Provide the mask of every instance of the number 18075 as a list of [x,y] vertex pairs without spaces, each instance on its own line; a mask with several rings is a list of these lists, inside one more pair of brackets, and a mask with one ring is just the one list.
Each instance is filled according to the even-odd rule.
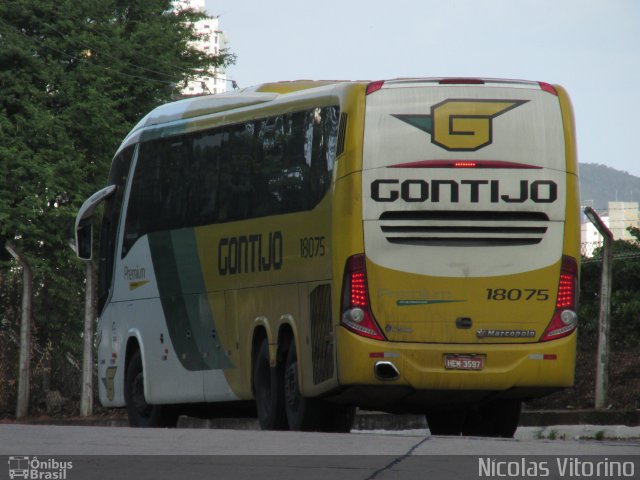
[[549,289],[522,289],[486,288],[487,300],[494,301],[545,301],[549,299]]

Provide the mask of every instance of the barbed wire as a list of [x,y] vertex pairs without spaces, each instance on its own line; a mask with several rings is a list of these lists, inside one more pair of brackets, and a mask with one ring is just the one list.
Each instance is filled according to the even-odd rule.
[[[581,243],[582,264],[595,263],[602,263],[602,256],[594,256],[594,250],[602,248],[603,244],[600,240],[596,242],[585,242]],[[640,258],[640,250],[636,251],[618,252],[613,252],[613,261],[626,260],[631,259]],[[640,248],[640,245],[634,242],[628,242],[630,247]]]

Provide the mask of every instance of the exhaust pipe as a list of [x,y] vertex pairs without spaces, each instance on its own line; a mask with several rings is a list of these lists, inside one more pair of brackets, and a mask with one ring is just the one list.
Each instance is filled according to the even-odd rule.
[[374,369],[374,373],[377,379],[384,381],[392,381],[396,380],[401,376],[397,368],[392,362],[386,361],[380,361],[375,364]]

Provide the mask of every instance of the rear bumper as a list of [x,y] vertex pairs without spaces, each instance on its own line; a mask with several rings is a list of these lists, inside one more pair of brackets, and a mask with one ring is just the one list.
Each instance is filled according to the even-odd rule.
[[[370,404],[371,396],[376,391],[386,397],[385,391],[389,391],[388,403],[407,401],[424,403],[431,399],[436,403],[457,402],[457,396],[468,400],[477,396],[476,401],[487,396],[507,398],[531,398],[547,394],[557,389],[573,386],[577,332],[558,340],[540,343],[502,344],[426,344],[377,341],[358,336],[339,326],[337,330],[338,379],[345,395],[348,391],[349,403]],[[485,356],[484,368],[480,371],[448,370],[444,368],[444,354],[473,354]],[[382,380],[376,377],[375,366],[380,361],[392,363],[400,374],[395,380]]]

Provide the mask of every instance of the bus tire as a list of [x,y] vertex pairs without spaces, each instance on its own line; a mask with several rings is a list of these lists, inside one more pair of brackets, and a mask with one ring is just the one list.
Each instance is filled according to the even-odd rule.
[[314,399],[304,397],[301,393],[299,388],[297,355],[295,342],[293,339],[286,356],[284,374],[285,408],[289,429],[296,431],[320,431],[324,415],[318,411],[318,406]]
[[144,374],[141,354],[138,349],[132,356],[128,364],[125,375],[125,399],[130,427],[135,427],[158,428],[172,428],[176,427],[178,419],[178,413],[173,406],[165,405],[152,405],[147,403],[144,394]]
[[522,402],[519,400],[504,400],[492,402],[481,406],[468,416],[463,431],[463,435],[490,437],[513,438],[513,437],[518,426]]
[[286,414],[284,408],[284,396],[283,379],[284,377],[281,364],[272,369],[269,362],[269,349],[267,339],[264,339],[261,344],[254,358],[253,373],[253,384],[256,402],[256,407],[259,423],[262,430],[287,430],[287,425]]
[[428,427],[432,435],[453,436],[460,436],[462,433],[464,423],[466,415],[464,411],[459,411],[436,412],[430,412],[425,415],[426,417]]
[[286,356],[284,371],[285,408],[289,429],[297,431],[317,431],[337,433],[348,433],[351,429],[355,418],[356,406],[332,404],[321,399],[304,397],[301,393],[299,387],[297,354],[294,340],[292,341]]
[[326,410],[325,423],[322,431],[333,433],[349,433],[352,429],[356,413],[356,406],[331,404],[326,403]]

